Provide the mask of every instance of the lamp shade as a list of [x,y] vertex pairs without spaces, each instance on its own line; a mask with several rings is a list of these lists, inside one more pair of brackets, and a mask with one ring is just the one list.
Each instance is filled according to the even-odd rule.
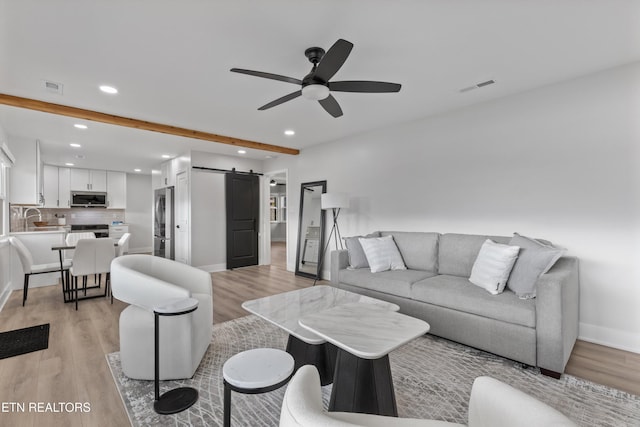
[[349,199],[347,195],[343,193],[323,193],[321,196],[321,209],[344,208],[349,208]]

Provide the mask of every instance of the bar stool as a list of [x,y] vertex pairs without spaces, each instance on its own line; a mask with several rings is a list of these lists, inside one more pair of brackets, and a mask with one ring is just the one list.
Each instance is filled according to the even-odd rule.
[[293,374],[294,368],[294,359],[290,354],[282,350],[270,348],[260,348],[245,351],[237,354],[228,359],[223,366],[224,404],[224,427],[230,427],[231,421],[231,391],[247,394],[257,394],[269,392],[278,389],[288,382]]

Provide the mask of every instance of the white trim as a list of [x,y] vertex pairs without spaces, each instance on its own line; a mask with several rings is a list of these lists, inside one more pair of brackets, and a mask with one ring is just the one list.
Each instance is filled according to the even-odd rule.
[[5,289],[0,296],[0,312],[4,307],[4,306],[8,300],[12,292],[13,291],[11,282],[9,282],[7,287]]
[[210,273],[216,272],[225,271],[227,270],[226,265],[226,263],[222,263],[220,264],[216,264],[200,266],[195,267],[197,268]]
[[585,341],[630,352],[640,353],[640,336],[636,333],[609,328],[596,325],[583,323],[581,322],[579,326],[579,339]]

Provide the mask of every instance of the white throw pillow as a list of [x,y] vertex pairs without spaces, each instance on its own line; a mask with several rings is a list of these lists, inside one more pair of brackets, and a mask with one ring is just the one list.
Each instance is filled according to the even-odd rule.
[[489,239],[487,239],[482,246],[474,264],[472,270],[469,280],[473,284],[483,288],[492,294],[496,295],[503,292],[512,269],[517,259],[520,247],[496,243]]
[[359,241],[362,247],[372,272],[380,272],[390,270],[406,270],[405,264],[392,236],[374,238],[360,238]]

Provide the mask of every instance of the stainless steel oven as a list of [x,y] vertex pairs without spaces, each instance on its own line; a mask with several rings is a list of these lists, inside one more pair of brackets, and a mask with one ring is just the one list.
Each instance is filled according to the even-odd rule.
[[104,238],[109,237],[109,228],[108,224],[72,224],[70,232],[72,233],[77,232],[93,232],[97,238]]

